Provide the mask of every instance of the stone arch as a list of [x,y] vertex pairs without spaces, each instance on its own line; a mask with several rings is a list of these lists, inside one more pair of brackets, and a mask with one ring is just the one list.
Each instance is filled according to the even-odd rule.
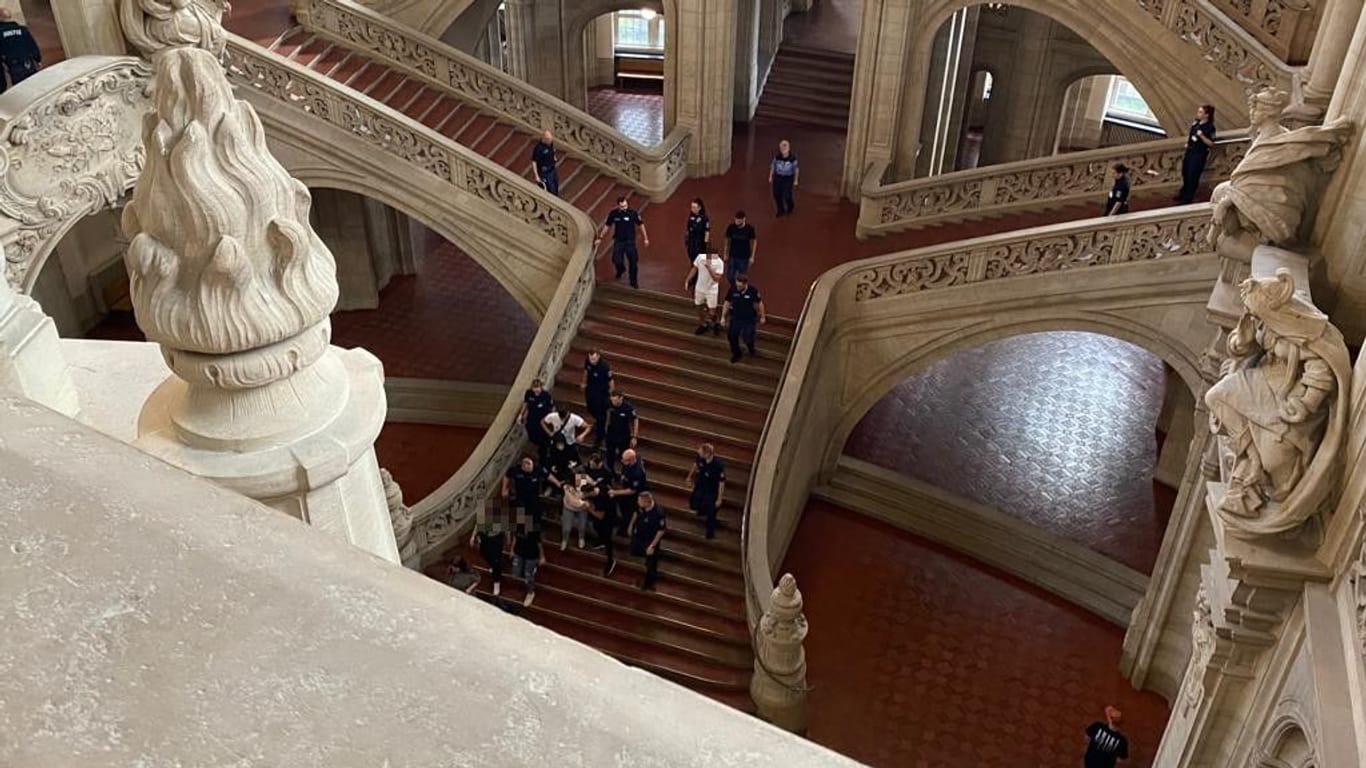
[[1305,728],[1296,714],[1283,713],[1274,720],[1261,740],[1254,768],[1314,768],[1318,765],[1314,744],[1309,730]]
[[564,57],[565,100],[586,109],[587,77],[584,67],[585,47],[585,35],[591,23],[603,15],[623,10],[653,9],[663,17],[666,29],[665,62],[665,84],[666,122],[664,128],[665,135],[672,126],[672,121],[667,118],[675,112],[670,106],[672,94],[678,90],[672,81],[676,74],[676,54],[669,42],[678,21],[677,0],[594,0],[567,4],[561,22]]

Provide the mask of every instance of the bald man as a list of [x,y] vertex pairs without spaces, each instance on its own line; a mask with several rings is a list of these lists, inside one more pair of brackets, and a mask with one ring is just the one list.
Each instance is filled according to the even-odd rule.
[[553,133],[548,129],[543,132],[541,139],[533,147],[531,157],[537,180],[549,194],[559,196],[559,185],[556,156]]
[[[15,21],[12,9],[0,7],[0,60],[8,74],[10,86],[16,85],[31,76],[40,68],[41,54],[38,45],[27,28]],[[0,92],[4,91],[4,83],[0,80]]]
[[623,535],[627,535],[630,522],[637,509],[637,500],[640,495],[649,491],[650,487],[646,474],[644,463],[634,449],[628,449],[621,454],[622,465],[619,486],[609,491],[609,496],[617,500],[619,532]]
[[1128,762],[1128,741],[1118,727],[1122,719],[1122,712],[1114,706],[1106,706],[1104,710],[1105,722],[1097,721],[1088,726],[1085,732],[1088,740],[1084,760],[1084,768],[1114,768],[1118,764]]

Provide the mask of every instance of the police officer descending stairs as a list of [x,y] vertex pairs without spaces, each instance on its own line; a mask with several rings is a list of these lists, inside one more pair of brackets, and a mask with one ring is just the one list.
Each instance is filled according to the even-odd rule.
[[[7,8],[0,8],[0,60],[8,75],[9,85],[16,85],[34,74],[41,67],[41,52],[36,42],[26,26],[20,24],[14,20],[12,11]],[[0,79],[0,93],[5,89],[5,82]]]

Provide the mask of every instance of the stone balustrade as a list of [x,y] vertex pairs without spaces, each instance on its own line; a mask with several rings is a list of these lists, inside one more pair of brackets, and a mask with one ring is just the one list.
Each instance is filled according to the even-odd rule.
[[1277,56],[1286,62],[1307,60],[1318,20],[1318,13],[1324,4],[1323,0],[1209,0],[1216,8],[1234,20]]
[[674,128],[657,147],[641,146],[606,124],[552,96],[467,55],[349,0],[293,0],[292,9],[297,19],[310,31],[373,56],[413,78],[453,93],[530,131],[553,130],[558,143],[596,168],[636,188],[658,201],[667,197],[685,179],[690,138],[687,128]]
[[[1136,0],[1139,6],[1186,42],[1199,50],[1203,58],[1227,77],[1244,85],[1251,93],[1270,86],[1289,91],[1295,68],[1287,64],[1261,40],[1235,21],[1217,10],[1214,6],[1226,4],[1230,0]],[[1251,0],[1240,0],[1236,5],[1250,5]]]
[[[1171,193],[1180,188],[1184,139],[1171,138],[1148,142],[1070,153],[955,172],[882,185],[888,163],[876,162],[866,175],[861,195],[857,235],[862,238],[950,222],[1047,209],[1070,204],[1094,203],[1098,211],[1112,182],[1109,171],[1117,163],[1128,165],[1134,195],[1149,192]],[[1249,143],[1244,132],[1221,140],[1211,155],[1203,178],[1212,184],[1226,179],[1245,154]]]

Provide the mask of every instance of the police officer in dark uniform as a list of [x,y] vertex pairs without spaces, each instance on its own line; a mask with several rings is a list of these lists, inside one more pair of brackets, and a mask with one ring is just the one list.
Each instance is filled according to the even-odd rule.
[[[691,200],[689,213],[685,227],[685,245],[687,265],[691,269],[697,256],[709,252],[710,222],[703,200],[699,197]],[[696,281],[695,277],[688,281],[688,287],[692,288]]]
[[559,196],[559,185],[556,156],[554,145],[554,137],[551,131],[547,129],[543,132],[543,136],[534,146],[532,152],[532,161],[538,181],[548,193]]
[[726,295],[722,315],[723,325],[729,318],[728,337],[731,353],[730,362],[737,363],[742,357],[740,342],[743,340],[751,356],[756,355],[755,340],[757,325],[766,323],[766,311],[758,289],[750,285],[746,274],[741,273],[735,276],[735,283]]
[[550,437],[541,425],[543,420],[555,407],[554,401],[540,379],[533,379],[531,387],[524,394],[524,398],[517,421],[524,426],[530,440],[537,446],[539,459],[543,462],[547,459],[550,443]]
[[714,539],[717,523],[717,512],[722,503],[725,486],[725,471],[723,462],[715,453],[714,446],[707,442],[699,447],[697,457],[686,481],[691,489],[690,508],[705,518],[705,538]]
[[607,415],[610,404],[610,395],[614,385],[614,379],[609,365],[597,347],[589,351],[585,362],[583,387],[586,407],[594,422],[594,448],[602,444],[607,421]]
[[1130,184],[1128,176],[1128,167],[1122,163],[1116,163],[1112,168],[1113,183],[1112,188],[1107,197],[1103,214],[1105,216],[1119,215],[1130,212],[1128,200],[1130,191]]
[[612,262],[615,269],[614,279],[618,279],[629,269],[629,280],[631,287],[638,288],[638,252],[636,246],[636,230],[639,229],[646,247],[651,243],[639,212],[628,207],[628,197],[622,196],[617,198],[617,206],[607,216],[594,241],[595,249],[611,227],[613,231],[613,241]]
[[545,469],[538,465],[533,457],[528,454],[522,457],[519,463],[510,468],[504,475],[501,486],[501,497],[515,507],[522,508],[535,526],[539,528],[542,516],[540,497],[542,486],[547,480],[559,488],[560,484],[556,478],[548,474]]
[[1209,104],[1200,106],[1197,111],[1196,119],[1190,126],[1182,164],[1182,186],[1175,200],[1182,204],[1189,204],[1194,201],[1210,150],[1215,145],[1215,126],[1214,122],[1215,108]]
[[609,496],[617,501],[619,515],[618,524],[623,535],[629,533],[628,525],[636,510],[637,499],[640,494],[649,491],[650,487],[643,460],[639,458],[634,450],[628,450],[623,455],[623,466],[618,487],[609,491]]
[[604,549],[605,561],[604,576],[610,576],[616,567],[614,542],[613,538],[617,523],[617,503],[609,494],[611,488],[618,487],[616,475],[606,465],[601,454],[595,453],[589,457],[586,473],[591,479],[591,492],[585,491],[584,496],[590,499],[592,506],[589,513],[593,520],[594,531],[599,543],[596,547]]
[[653,590],[658,577],[658,568],[660,556],[660,545],[667,530],[667,524],[663,508],[656,503],[648,489],[638,495],[637,508],[630,525],[628,533],[631,541],[632,555],[645,558],[646,572],[640,588],[645,591]]
[[627,400],[622,392],[618,391],[610,393],[610,407],[607,413],[605,436],[607,466],[615,468],[624,451],[635,447],[639,432],[638,418],[633,405]]
[[[16,85],[31,76],[41,67],[41,52],[28,28],[14,21],[12,11],[7,8],[0,8],[0,59],[8,74],[10,85]],[[0,81],[0,92],[4,91],[4,83]]]

